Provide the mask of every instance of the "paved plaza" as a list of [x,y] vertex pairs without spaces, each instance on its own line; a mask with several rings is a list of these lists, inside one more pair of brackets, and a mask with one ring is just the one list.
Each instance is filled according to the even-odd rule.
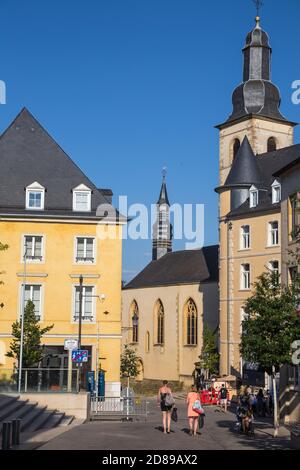
[[147,422],[142,421],[136,422],[111,422],[95,421],[76,426],[53,439],[49,442],[39,447],[39,450],[232,450],[257,450],[280,449],[291,449],[289,434],[285,429],[281,429],[280,437],[275,440],[272,436],[271,420],[257,421],[255,437],[247,437],[234,432],[235,415],[231,412],[223,413],[216,407],[206,408],[206,419],[205,426],[198,436],[189,436],[185,405],[184,400],[177,400],[178,416],[178,423],[172,423],[172,432],[169,436],[162,433],[160,412],[154,399],[150,399],[150,412]]

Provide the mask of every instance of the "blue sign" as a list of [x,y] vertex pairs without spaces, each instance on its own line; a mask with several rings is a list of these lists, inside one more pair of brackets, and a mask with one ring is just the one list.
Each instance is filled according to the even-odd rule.
[[95,389],[95,375],[94,371],[90,371],[88,372],[87,373],[87,384],[88,390],[90,393],[94,393]]
[[79,363],[89,362],[88,361],[88,351],[86,350],[73,350],[72,353],[72,362]]

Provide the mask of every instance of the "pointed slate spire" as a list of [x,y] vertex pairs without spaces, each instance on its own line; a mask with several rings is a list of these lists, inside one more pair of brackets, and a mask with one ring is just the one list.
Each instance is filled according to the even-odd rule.
[[225,188],[246,187],[253,185],[259,187],[263,187],[263,177],[260,170],[257,159],[253,152],[252,148],[246,135],[241,146],[234,160],[230,171],[224,185]]
[[161,205],[162,204],[167,204],[169,207],[170,205],[168,198],[166,183],[166,168],[164,168],[162,173],[163,175],[163,179],[159,197],[157,204]]
[[163,172],[163,179],[159,198],[157,204],[157,214],[156,221],[153,226],[153,235],[152,258],[153,260],[157,260],[163,256],[167,253],[172,251],[172,226],[170,222],[170,211],[169,213],[170,204],[168,199],[166,183],[166,170],[164,167]]

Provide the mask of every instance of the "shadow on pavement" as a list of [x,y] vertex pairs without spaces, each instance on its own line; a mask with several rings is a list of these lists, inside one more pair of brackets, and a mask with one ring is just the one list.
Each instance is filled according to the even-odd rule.
[[[267,434],[260,434],[259,431],[263,428],[259,427],[255,428],[255,436],[248,436],[239,432],[235,428],[235,423],[229,420],[224,420],[216,423],[218,427],[226,429],[236,437],[236,442],[243,446],[247,446],[259,450],[283,450],[292,449],[289,438],[281,437],[275,438]],[[270,426],[266,424],[265,428]]]

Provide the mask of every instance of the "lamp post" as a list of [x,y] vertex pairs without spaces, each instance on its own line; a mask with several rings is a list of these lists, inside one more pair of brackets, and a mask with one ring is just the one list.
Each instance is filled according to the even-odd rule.
[[[105,294],[95,295],[83,295],[83,275],[81,274],[79,278],[79,312],[78,339],[78,350],[82,349],[81,348],[82,330],[82,318],[83,302],[83,298],[88,297],[88,298],[95,297],[102,301],[103,302],[106,298]],[[79,393],[80,390],[81,382],[81,380],[79,366],[83,366],[78,364],[77,389]],[[99,325],[97,325],[97,342],[99,338],[98,333]],[[98,351],[97,354],[98,356]],[[98,358],[97,361],[98,363]]]
[[22,296],[21,317],[21,335],[20,342],[19,363],[18,388],[18,393],[21,393],[21,388],[22,370],[23,354],[24,332],[24,326],[25,304],[25,298],[27,274],[26,272],[27,250],[27,243],[25,238],[24,257],[23,255],[24,265],[24,272],[23,283]]
[[[82,310],[83,290],[83,277],[84,276],[80,275],[79,280],[79,315],[78,334],[78,350],[82,349],[81,348],[81,343],[82,323]],[[78,393],[79,392],[80,392],[81,379],[80,372],[80,368],[81,364],[78,364],[77,386]]]

